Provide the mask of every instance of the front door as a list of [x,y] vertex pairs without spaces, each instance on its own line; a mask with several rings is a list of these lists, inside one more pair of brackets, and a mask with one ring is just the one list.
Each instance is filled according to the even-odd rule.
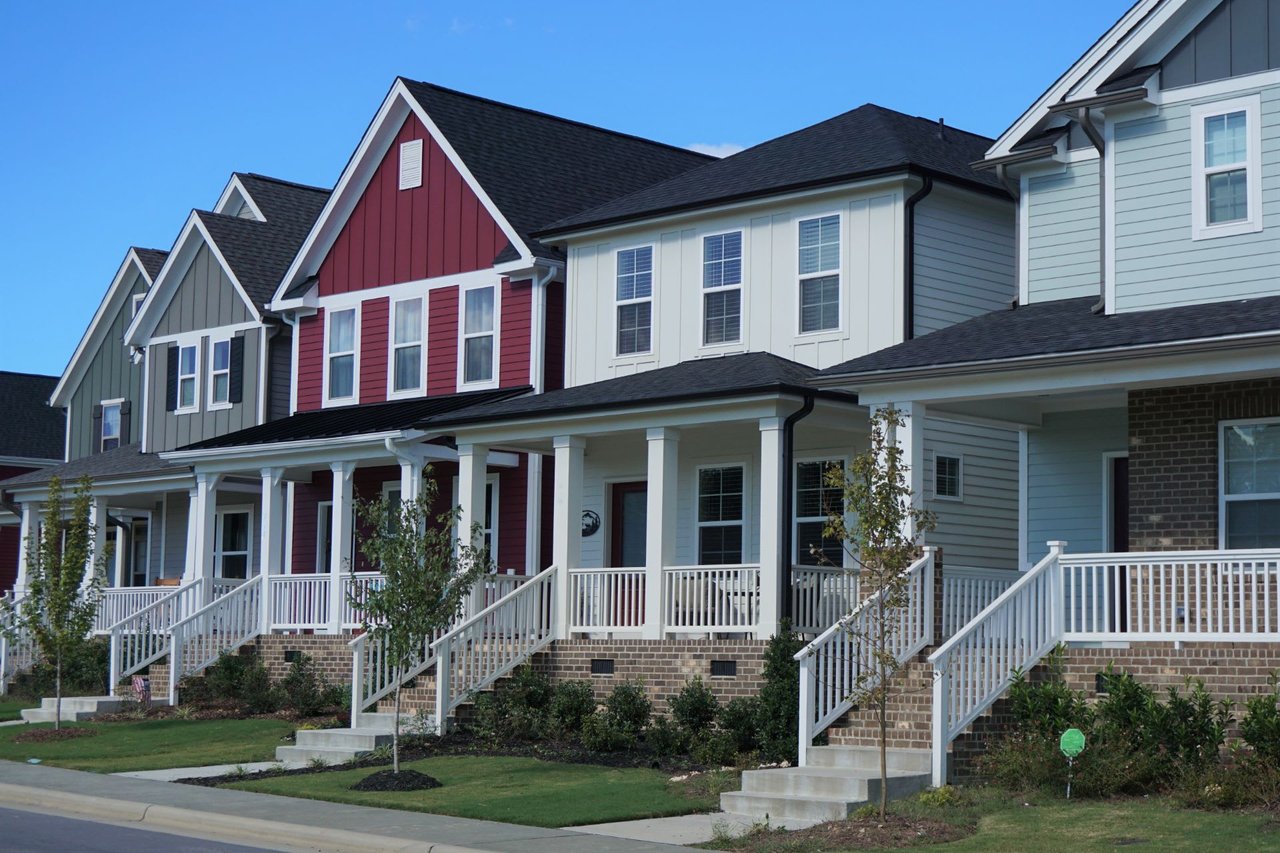
[[647,494],[647,483],[643,482],[615,483],[611,488],[611,510],[609,528],[611,532],[610,545],[610,567],[642,567],[646,565]]

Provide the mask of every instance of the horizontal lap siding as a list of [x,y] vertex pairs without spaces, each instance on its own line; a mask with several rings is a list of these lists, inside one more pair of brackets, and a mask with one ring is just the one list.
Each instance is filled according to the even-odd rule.
[[[508,239],[415,115],[408,116],[319,269],[319,291],[322,296],[488,268]],[[423,186],[409,190],[398,189],[400,143],[423,139]]]
[[427,374],[428,395],[452,394],[457,390],[458,378],[457,366],[459,326],[458,309],[459,293],[457,286],[440,288],[431,291],[429,301]]
[[313,317],[305,317],[300,320],[298,332],[299,336],[299,348],[297,372],[297,410],[301,412],[321,408],[323,377],[323,352],[325,313],[322,307]]
[[299,574],[315,573],[316,569],[316,554],[318,539],[318,504],[331,497],[331,474],[327,472],[317,472],[310,483],[297,483],[294,489],[293,524],[292,573]]
[[928,465],[926,476],[933,479],[937,454],[962,456],[962,500],[929,500],[926,507],[937,515],[937,528],[926,537],[929,543],[943,548],[946,566],[1017,569],[1018,515],[1018,436],[1011,431],[928,418],[925,430]]
[[387,396],[388,372],[389,299],[385,297],[363,301],[361,311],[360,356],[359,360],[360,380],[360,400],[361,404],[385,401]]
[[519,454],[519,466],[513,469],[502,469],[499,475],[498,516],[498,550],[496,561],[499,570],[512,570],[523,574],[525,567],[527,505],[528,459],[526,454]]
[[1016,294],[1014,233],[1015,209],[1011,204],[973,201],[948,192],[935,191],[917,206],[915,224],[914,333],[919,336],[981,314],[1006,308]]
[[532,286],[530,281],[511,282],[504,279],[502,284],[499,353],[499,384],[504,387],[527,385],[530,381],[531,313],[532,299]]
[[1069,165],[1064,173],[1030,178],[1024,201],[1028,206],[1028,289],[1030,303],[1100,294],[1099,250],[1101,235],[1099,223],[1098,161],[1085,161]]

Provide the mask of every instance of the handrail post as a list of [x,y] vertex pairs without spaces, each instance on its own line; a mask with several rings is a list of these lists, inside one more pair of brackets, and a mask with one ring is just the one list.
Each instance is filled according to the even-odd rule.
[[264,566],[264,571],[260,572],[261,584],[260,596],[261,600],[259,628],[259,634],[269,634],[272,627],[272,592],[271,575],[266,572]]
[[926,646],[932,646],[936,640],[935,625],[935,604],[938,592],[935,588],[935,577],[938,546],[925,546],[923,549],[927,557],[927,562],[922,573],[922,594],[924,598],[924,635],[926,642]]
[[951,678],[948,658],[944,657],[935,663],[932,704],[932,783],[934,787],[940,787],[946,784],[947,768],[947,753],[949,726],[949,702],[951,691]]
[[170,644],[170,663],[168,675],[169,684],[168,689],[169,705],[178,706],[178,686],[180,663],[183,651],[182,646],[181,630],[171,633]]
[[812,743],[815,712],[816,692],[816,674],[813,668],[813,655],[807,655],[800,662],[799,699],[798,766],[807,766],[807,753]]
[[[118,629],[111,632],[110,637],[109,675],[108,690],[108,696],[117,696],[117,686],[120,679],[122,646],[122,634]],[[0,666],[0,673],[4,672]]]
[[437,733],[441,736],[447,735],[448,727],[447,718],[449,709],[450,683],[452,672],[451,649],[452,639],[446,635],[438,648],[436,663],[436,691],[435,704]]
[[1067,605],[1064,584],[1064,575],[1061,559],[1063,553],[1068,543],[1062,540],[1052,540],[1047,542],[1052,560],[1050,579],[1051,608],[1050,619],[1052,634],[1055,639],[1061,640],[1064,632],[1065,618],[1065,612]]
[[8,647],[8,641],[7,636],[0,632],[0,696],[7,695]]
[[352,663],[352,684],[351,691],[350,728],[357,728],[359,724],[359,717],[362,711],[364,688],[365,651],[368,641],[367,634],[362,636],[355,646]]

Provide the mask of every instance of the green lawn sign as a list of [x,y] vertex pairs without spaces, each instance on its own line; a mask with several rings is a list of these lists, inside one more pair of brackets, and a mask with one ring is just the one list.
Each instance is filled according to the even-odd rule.
[[1069,770],[1066,796],[1070,799],[1074,759],[1082,753],[1085,747],[1085,736],[1078,728],[1070,728],[1061,735],[1059,744],[1061,752],[1068,758]]

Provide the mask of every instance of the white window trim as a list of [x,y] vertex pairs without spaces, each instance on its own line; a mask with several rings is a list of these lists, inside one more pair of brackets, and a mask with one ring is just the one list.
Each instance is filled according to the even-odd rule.
[[[612,343],[611,348],[614,360],[626,360],[646,357],[653,354],[657,316],[656,298],[658,287],[658,252],[656,243],[643,243],[635,245],[621,247],[613,251],[613,272],[610,280],[613,303]],[[623,252],[634,251],[649,247],[651,254],[651,285],[649,297],[626,300],[618,300],[618,257]],[[619,314],[618,310],[621,306],[638,304],[650,302],[650,327],[649,346],[647,350],[625,353],[618,352]]]
[[[178,343],[178,362],[177,403],[173,414],[188,414],[200,412],[201,392],[201,369],[203,354],[203,338],[198,338],[189,343]],[[182,374],[182,349],[194,348],[195,352],[194,362],[195,366],[195,374]],[[182,382],[184,378],[192,378],[194,382],[194,390],[192,396],[192,405],[184,407],[181,403],[182,399]]]
[[[721,565],[751,565],[752,544],[751,531],[753,494],[750,467],[745,460],[727,460],[719,462],[708,462],[696,465],[694,471],[692,512],[694,528],[694,536],[691,545],[691,558],[694,565],[701,565],[701,530],[706,527],[715,527],[740,526],[742,530],[742,559],[740,563],[730,563]],[[742,518],[740,522],[730,521],[703,522],[700,518],[700,475],[703,470],[732,468],[737,467],[742,470],[743,486]]]
[[[792,544],[791,564],[799,567],[800,546],[798,534],[798,526],[802,521],[807,522],[818,520],[815,516],[800,516],[798,499],[799,481],[796,475],[799,465],[804,463],[827,462],[839,462],[847,473],[850,465],[849,455],[835,453],[829,454],[820,454],[793,457],[791,506]],[[842,568],[857,568],[846,548],[842,547]],[[824,515],[821,520],[825,521],[827,517]],[[850,517],[846,513],[846,519]]]
[[332,522],[332,500],[323,500],[316,503],[316,522],[315,573],[324,574],[329,572],[331,556],[330,551],[326,546],[326,527],[324,523],[325,511],[328,510],[330,515],[330,525]]
[[[326,311],[324,320],[325,326],[322,347],[323,362],[322,367],[322,407],[348,405],[359,402],[360,396],[360,357],[362,314],[363,302],[358,303]],[[352,395],[348,397],[333,398],[329,396],[329,383],[330,363],[332,355],[343,355],[346,351],[334,354],[330,353],[329,346],[333,315],[349,310],[354,311],[353,360],[353,372]]]
[[[458,332],[456,389],[461,390],[482,390],[498,388],[500,383],[500,337],[502,297],[502,282],[489,282],[460,287],[458,305]],[[492,288],[494,293],[493,314],[493,327],[490,332],[465,333],[466,296],[470,291]],[[468,339],[483,337],[487,335],[493,338],[492,357],[492,374],[490,379],[467,382],[465,378],[465,344]]]
[[140,308],[147,295],[145,292],[144,293],[134,294],[131,299],[131,319],[137,316]]
[[[104,452],[103,444],[108,437],[105,432],[106,417],[105,419],[106,409],[110,406],[114,406],[121,407],[126,398],[115,398],[117,399],[102,400],[100,403],[102,414],[103,431],[99,436],[99,444],[96,452]],[[119,416],[117,419],[118,429],[118,433],[115,437],[117,441],[117,448],[124,445],[122,437],[119,433],[123,425],[122,421]]]
[[[486,487],[492,486],[489,510],[493,523],[491,528],[483,528],[483,519],[480,520],[483,532],[489,536],[489,560],[497,569],[500,574],[506,570],[502,567],[497,566],[499,547],[500,518],[499,513],[500,501],[499,497],[500,483],[500,473],[487,473],[486,478]],[[452,479],[452,507],[460,507],[459,478],[455,475]],[[456,523],[453,529],[453,537],[456,546],[458,539],[458,531]]]
[[[793,303],[795,314],[794,326],[797,337],[806,338],[817,336],[832,336],[842,334],[844,330],[846,296],[844,292],[845,276],[845,254],[848,241],[845,231],[845,218],[840,210],[829,211],[800,215],[795,218],[793,257],[796,264],[796,286]],[[799,273],[800,233],[801,222],[823,219],[834,215],[838,219],[839,246],[837,269],[804,274]],[[802,312],[801,283],[805,280],[828,277],[834,274],[837,278],[838,302],[838,323],[836,327],[807,331],[802,329]]]
[[[231,352],[231,338],[226,338],[210,339],[208,351],[207,411],[229,410],[233,407],[230,398]],[[228,358],[227,367],[224,371],[215,371],[213,361],[217,343],[227,343]],[[215,375],[224,372],[227,376],[227,393],[228,397],[226,401],[214,401]]]
[[[931,484],[932,496],[934,500],[960,503],[964,501],[965,455],[958,450],[942,449],[934,450],[933,457]],[[944,457],[958,460],[957,483],[957,495],[943,495],[937,490],[938,474],[938,457]]]
[[[699,335],[700,349],[717,351],[729,348],[742,348],[745,337],[747,314],[746,305],[747,253],[747,229],[743,227],[705,233],[699,235],[702,252],[700,267],[702,274],[699,278]],[[740,258],[741,270],[740,279],[737,284],[708,288],[704,286],[705,266],[705,242],[707,238],[727,235],[736,233],[741,236],[741,253]],[[706,338],[706,298],[707,294],[724,293],[733,290],[739,291],[739,332],[737,340],[707,343]]]
[[1260,426],[1280,424],[1280,417],[1229,420],[1219,421],[1218,428],[1218,532],[1219,548],[1225,551],[1228,547],[1226,510],[1228,502],[1253,502],[1269,500],[1280,500],[1280,493],[1253,493],[1245,495],[1227,495],[1226,447],[1226,433],[1228,429],[1237,426]]
[[[387,400],[421,397],[426,389],[427,315],[428,300],[426,294],[392,299],[389,304],[388,333]],[[419,386],[396,391],[395,386],[396,349],[415,345],[420,348],[419,367]],[[417,344],[399,344],[395,343],[396,317],[396,308],[399,304],[417,300],[420,304],[420,318],[419,339]]]
[[[1197,105],[1190,108],[1192,159],[1191,192],[1192,202],[1192,240],[1201,240],[1259,232],[1263,229],[1261,181],[1261,141],[1260,96],[1256,94],[1240,98]],[[1247,172],[1246,188],[1249,217],[1243,220],[1212,225],[1208,223],[1206,179],[1209,173],[1204,162],[1204,123],[1207,118],[1235,112],[1244,112],[1246,117],[1246,143],[1248,148],[1244,165]],[[1227,171],[1238,168],[1238,164],[1233,164]]]
[[[222,561],[224,554],[222,547],[223,520],[226,515],[237,514],[248,514],[246,549],[246,581],[253,578],[255,574],[254,565],[254,547],[255,519],[254,506],[250,504],[218,506],[215,511],[216,516],[214,538],[214,577],[220,578],[225,576],[222,573]],[[242,552],[230,552],[237,555]]]

